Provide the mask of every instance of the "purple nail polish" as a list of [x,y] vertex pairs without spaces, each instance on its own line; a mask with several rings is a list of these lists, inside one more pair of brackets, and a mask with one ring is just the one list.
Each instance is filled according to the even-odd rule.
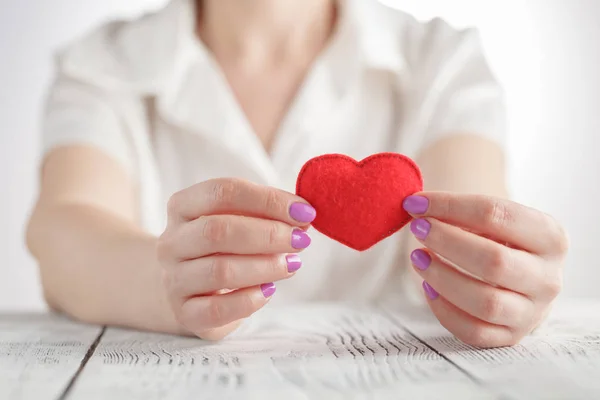
[[425,292],[430,299],[433,300],[437,299],[439,296],[439,294],[425,281],[423,281],[423,285],[422,285]]
[[286,256],[287,268],[289,273],[291,273],[295,272],[301,268],[302,264],[302,262],[300,258],[297,254],[290,254]]
[[415,214],[423,214],[427,211],[429,206],[429,201],[427,197],[421,196],[412,195],[405,198],[403,202],[403,207],[408,213]]
[[422,271],[426,270],[430,265],[432,260],[430,255],[425,251],[421,249],[417,249],[412,252],[410,257],[413,264],[416,268]]
[[291,244],[294,249],[302,249],[306,248],[310,245],[311,241],[311,240],[308,234],[304,231],[300,229],[294,229],[292,233]]
[[410,227],[411,231],[418,239],[423,240],[427,237],[431,228],[431,223],[424,219],[416,219],[411,222]]
[[290,216],[295,220],[302,223],[309,223],[313,221],[316,217],[316,211],[313,207],[309,205],[304,203],[296,202],[291,205],[289,211]]
[[275,293],[276,289],[274,283],[265,283],[260,286],[262,292],[265,298],[269,298],[270,297]]

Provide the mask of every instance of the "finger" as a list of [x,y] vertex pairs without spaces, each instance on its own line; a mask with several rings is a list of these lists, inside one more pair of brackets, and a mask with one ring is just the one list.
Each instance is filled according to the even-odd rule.
[[428,303],[432,311],[443,327],[453,334],[456,338],[469,345],[480,348],[490,348],[516,345],[520,339],[518,335],[506,327],[489,323],[478,319],[466,313],[450,303],[443,297],[437,293],[436,289],[424,281],[423,286]]
[[558,280],[560,275],[558,270],[548,268],[541,258],[521,250],[509,248],[493,241],[432,218],[423,219],[415,219],[411,224],[411,230],[416,238],[432,252],[476,277],[493,285],[499,286],[525,295],[529,297],[551,297],[560,286]]
[[539,254],[562,254],[568,246],[566,236],[561,226],[551,217],[539,211],[516,203],[511,201],[487,196],[467,194],[457,194],[445,192],[426,192],[413,196],[407,197],[403,203],[405,210],[414,216],[431,217],[479,233],[487,235],[502,243],[510,243],[522,249]]
[[221,178],[202,182],[175,194],[170,199],[168,208],[170,219],[187,221],[195,219],[201,216],[221,214],[238,214],[281,221],[294,226],[305,226],[314,220],[316,216],[316,210],[301,198],[293,194],[271,187],[259,185],[240,179]]
[[204,332],[221,327],[236,321],[249,317],[264,306],[275,292],[275,286],[272,283],[238,290],[224,294],[208,296],[202,296],[194,297],[186,301],[181,308],[181,314],[180,319],[187,329],[199,336]]
[[296,253],[309,246],[311,241],[310,236],[304,231],[281,222],[242,216],[226,215],[216,215],[203,217],[176,227],[174,232],[160,245],[170,247],[166,250],[161,248],[161,254],[176,254],[180,260],[187,260],[217,253],[244,254],[269,254]]
[[497,325],[502,325],[512,328],[531,324],[534,316],[535,310],[534,304],[530,299],[514,292],[505,289],[494,287],[486,283],[468,276],[449,265],[439,258],[422,249],[417,249],[411,253],[411,260],[416,272],[450,303],[465,312],[481,320]]
[[302,264],[300,258],[296,253],[286,255],[248,255],[244,256],[234,255],[216,255],[182,262],[175,268],[171,270],[171,278],[168,283],[169,292],[174,293],[177,297],[186,300],[190,297],[213,292],[224,289],[239,289],[259,285],[265,282],[274,282],[292,277]]

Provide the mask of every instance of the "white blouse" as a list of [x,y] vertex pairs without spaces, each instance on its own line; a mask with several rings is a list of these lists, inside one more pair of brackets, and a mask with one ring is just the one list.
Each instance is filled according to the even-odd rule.
[[[426,146],[445,136],[460,133],[480,134],[504,146],[505,122],[503,94],[484,57],[476,30],[456,30],[440,19],[424,22],[372,0],[342,0],[339,26],[332,41],[312,67],[278,131],[271,153],[267,153],[249,124],[214,59],[194,33],[194,0],[172,0],[165,8],[135,20],[117,21],[104,25],[62,50],[58,57],[56,79],[50,91],[43,128],[43,153],[63,145],[82,144],[94,146],[121,163],[136,182],[139,195],[139,216],[144,229],[159,236],[165,226],[166,202],[173,192],[214,177],[238,177],[294,192],[297,174],[308,158],[327,153],[344,153],[358,160],[377,152],[392,151],[415,157]],[[323,300],[377,301],[413,293],[412,299],[422,298],[416,287],[404,284],[408,254],[400,254],[407,229],[362,252],[354,251],[312,230],[312,245],[302,253],[303,267],[292,279],[277,283],[278,290],[271,302]]]

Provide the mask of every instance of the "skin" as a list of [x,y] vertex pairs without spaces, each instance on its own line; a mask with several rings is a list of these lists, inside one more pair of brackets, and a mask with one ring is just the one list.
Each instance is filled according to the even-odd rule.
[[[220,179],[199,183],[174,194],[168,205],[168,226],[160,237],[150,236],[139,227],[134,184],[116,161],[96,148],[70,145],[50,152],[44,160],[39,198],[27,228],[27,246],[38,261],[45,298],[52,308],[85,322],[196,336],[214,341],[223,338],[268,302],[259,285],[290,278],[283,256],[301,251],[290,246],[293,228],[307,229],[309,225],[295,221],[288,213],[291,203],[305,201],[292,194],[237,179]],[[429,209],[422,216],[432,224],[429,235],[423,240],[412,239],[408,249],[423,248],[432,256],[432,264],[424,271],[414,268],[415,285],[425,279],[440,295],[428,303],[441,324],[463,341],[483,348],[515,344],[544,318],[561,287],[561,267],[568,245],[565,233],[555,221],[543,213],[506,200],[504,156],[497,145],[464,131],[425,148],[417,158],[428,186],[422,196],[429,198]],[[269,149],[278,125],[310,62],[327,41],[335,14],[327,0],[289,1],[282,8],[280,0],[207,0],[199,17],[199,34],[215,54],[249,120],[265,148]],[[438,255],[457,263],[468,275],[440,260]],[[501,244],[509,238],[511,247]],[[265,96],[263,86],[272,91]]]
[[204,0],[200,11],[197,34],[211,51],[222,70],[246,117],[268,152],[278,128],[314,60],[322,50],[328,41],[335,24],[336,12],[330,0],[308,0],[304,2],[264,0],[241,1],[237,0]]

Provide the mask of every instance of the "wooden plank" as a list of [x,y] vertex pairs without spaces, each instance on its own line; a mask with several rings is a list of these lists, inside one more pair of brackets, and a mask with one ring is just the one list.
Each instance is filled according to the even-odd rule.
[[351,399],[355,398],[438,399],[441,392],[447,398],[474,399],[494,399],[499,397],[472,382],[467,376],[406,332],[395,322],[372,309],[317,305],[309,307],[264,310],[252,318],[253,324],[235,336],[219,343],[120,329],[108,329],[92,357],[70,393],[69,399],[228,399],[281,398]]
[[512,399],[571,399],[569,400],[600,398],[600,302],[569,301],[556,306],[548,321],[536,332],[523,340],[521,344],[510,348],[479,350],[464,344],[456,339],[440,326],[429,313],[404,312],[400,317],[397,313],[394,318],[427,344],[490,388]]
[[62,317],[48,314],[0,314],[0,399],[18,400],[25,399],[45,400],[58,398],[64,390],[78,369],[88,349],[100,332],[100,327],[75,324]]

